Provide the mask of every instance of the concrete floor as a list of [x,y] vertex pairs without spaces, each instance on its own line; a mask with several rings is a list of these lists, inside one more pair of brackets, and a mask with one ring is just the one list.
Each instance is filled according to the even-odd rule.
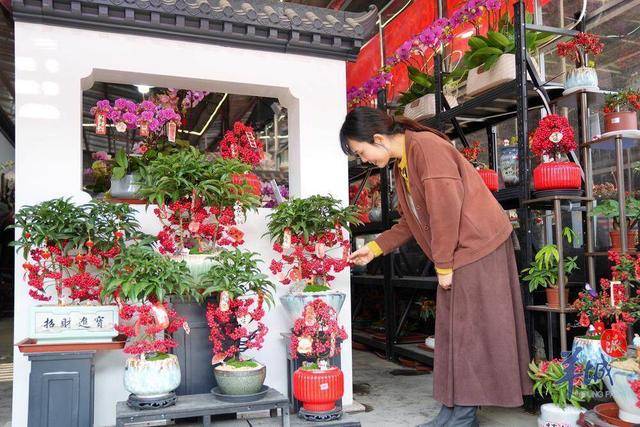
[[[366,407],[366,412],[347,415],[348,419],[359,420],[364,427],[411,427],[433,418],[439,409],[439,404],[432,399],[432,384],[433,378],[432,374],[417,376],[393,376],[389,372],[402,367],[367,352],[354,351],[353,356],[354,370],[355,400]],[[0,427],[11,427],[12,361],[13,342],[12,333],[12,319],[0,319]],[[537,425],[535,416],[526,413],[521,409],[509,409],[485,407],[480,410],[479,417],[481,426],[492,427],[521,427]],[[274,426],[280,424],[277,419],[261,419],[237,420],[216,422],[216,426],[235,427]],[[292,425],[303,425],[297,422],[292,416]]]

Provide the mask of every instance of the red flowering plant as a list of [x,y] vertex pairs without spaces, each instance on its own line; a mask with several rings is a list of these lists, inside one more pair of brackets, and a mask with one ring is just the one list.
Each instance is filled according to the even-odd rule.
[[585,382],[585,370],[584,365],[577,363],[572,367],[569,366],[570,363],[560,359],[554,359],[551,361],[541,361],[538,365],[534,362],[530,362],[528,375],[534,381],[533,391],[543,397],[548,394],[554,404],[564,409],[567,405],[571,405],[575,407],[580,408],[582,404],[589,401],[593,397],[593,393],[596,389],[600,389],[602,385],[600,381]]
[[134,218],[132,210],[128,205],[93,202],[85,205],[77,206],[68,199],[59,198],[46,201],[36,205],[22,207],[16,215],[14,228],[21,229],[21,236],[12,244],[21,250],[26,261],[23,265],[30,289],[29,294],[32,298],[41,301],[51,301],[55,294],[57,305],[107,302],[108,298],[101,298],[103,271],[121,251],[125,237],[131,238],[136,236],[138,225]]
[[221,154],[223,158],[228,158],[237,159],[243,162],[251,165],[255,167],[263,160],[263,153],[264,146],[260,140],[256,138],[253,128],[240,122],[235,122],[232,130],[227,130],[219,145]]
[[120,309],[120,323],[115,329],[128,337],[124,352],[146,358],[167,358],[166,353],[176,346],[176,341],[169,335],[183,327],[188,334],[189,328],[185,321],[170,307],[166,299],[169,295],[181,298],[191,293],[189,270],[184,262],[178,262],[157,253],[151,247],[135,244],[124,248],[122,252],[116,256],[113,263],[105,272],[105,284],[102,295],[115,297]]
[[371,197],[370,196],[369,189],[365,186],[359,194],[357,203],[355,199],[358,194],[360,184],[352,184],[349,188],[349,201],[351,205],[357,206],[358,210],[358,216],[359,220],[363,223],[370,223],[369,212],[372,207]]
[[[274,251],[278,254],[278,258],[271,261],[270,270],[283,285],[299,282],[305,283],[304,292],[313,292],[329,290],[331,281],[336,277],[332,275],[345,269],[349,264],[347,260],[350,247],[349,239],[343,231],[350,225],[359,223],[356,206],[341,207],[339,201],[330,196],[315,195],[304,199],[291,199],[277,206],[269,216],[268,230],[266,234],[272,239]],[[341,250],[340,255],[334,256],[329,255],[332,250]]]
[[253,193],[249,184],[236,182],[232,177],[237,174],[241,175],[250,170],[249,166],[237,160],[217,158],[210,160],[206,155],[192,147],[169,154],[160,153],[157,158],[141,169],[142,181],[139,192],[147,201],[159,205],[154,211],[164,227],[158,235],[159,251],[164,254],[174,255],[214,253],[221,246],[237,246],[243,243],[244,234],[235,225],[243,221],[247,211],[255,209],[260,204],[260,198]]
[[470,147],[465,147],[459,150],[463,157],[468,161],[477,169],[490,169],[486,164],[482,163],[479,159],[480,154],[485,151],[481,146],[480,141],[473,141]]
[[602,53],[605,45],[600,40],[600,36],[593,34],[580,32],[571,41],[557,43],[557,55],[574,61],[577,67],[594,67],[595,65],[592,60],[587,61],[587,55],[596,56]]
[[544,117],[540,122],[531,139],[531,149],[534,155],[541,157],[546,156],[550,157],[555,161],[560,160],[562,156],[567,154],[572,151],[577,149],[577,144],[574,136],[574,132],[566,117],[553,114],[551,114]]
[[338,324],[336,311],[319,297],[304,306],[303,315],[294,322],[289,350],[292,358],[297,359],[300,355],[306,359],[316,359],[316,362],[305,366],[309,369],[328,368],[328,359],[339,354],[341,342],[347,338],[346,330]]
[[635,111],[640,110],[640,90],[632,89],[626,89],[614,94],[608,95],[605,99],[604,113],[612,113],[620,111]]
[[255,253],[237,250],[222,251],[216,258],[215,262],[205,274],[202,282],[204,286],[204,295],[217,295],[217,303],[208,303],[206,318],[211,331],[209,338],[213,345],[213,355],[212,364],[224,363],[230,367],[258,367],[257,362],[240,358],[242,352],[249,350],[259,350],[262,346],[268,329],[261,321],[265,315],[264,302],[270,308],[273,304],[272,292],[275,287],[259,269],[260,261]]

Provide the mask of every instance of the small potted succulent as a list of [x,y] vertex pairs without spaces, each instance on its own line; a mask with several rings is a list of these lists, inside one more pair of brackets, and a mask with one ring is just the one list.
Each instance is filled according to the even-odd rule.
[[[597,206],[589,214],[593,216],[600,216],[611,219],[613,228],[609,233],[613,250],[617,252],[621,252],[620,215],[619,204],[617,200],[607,199],[598,202]],[[635,248],[638,240],[638,235],[637,224],[640,217],[640,200],[633,197],[627,197],[625,203],[625,210],[627,233],[627,247],[631,249]]]
[[213,294],[217,297],[217,303],[208,303],[206,316],[210,331],[209,338],[213,346],[213,356],[214,374],[220,394],[238,396],[253,396],[261,391],[266,375],[266,367],[255,360],[243,358],[242,353],[248,350],[259,350],[262,346],[268,329],[261,321],[265,314],[264,303],[270,308],[273,303],[272,293],[274,286],[259,269],[259,260],[256,253],[236,249],[220,252],[211,267],[205,274],[202,280],[205,296]]
[[497,192],[499,188],[499,183],[497,171],[491,169],[486,165],[479,161],[478,157],[483,150],[480,146],[480,141],[474,141],[470,147],[465,147],[460,150],[461,154],[475,167],[483,181],[489,190],[493,192]]
[[128,156],[123,149],[119,149],[116,153],[115,160],[111,173],[111,186],[109,192],[112,197],[124,199],[138,199],[139,181],[137,173],[140,168],[140,161],[141,157],[132,155]]
[[[530,266],[522,271],[524,275],[523,280],[529,283],[529,291],[533,292],[541,287],[546,289],[547,305],[552,308],[560,308],[559,301],[560,297],[558,285],[558,272],[559,254],[557,244],[549,244],[542,247],[536,254],[533,261]],[[564,261],[564,274],[569,275],[577,269],[577,257],[566,257]],[[570,244],[573,240],[575,233],[570,228],[565,227],[563,234]],[[564,301],[568,304],[568,289],[565,285],[565,290]]]
[[574,132],[566,117],[551,114],[541,119],[532,137],[531,148],[533,154],[541,158],[542,162],[534,169],[533,174],[534,187],[536,191],[561,190],[577,190],[581,188],[581,169],[578,164],[566,160],[566,156],[572,151],[577,149],[577,144],[574,138]]
[[339,367],[330,366],[329,359],[339,354],[341,342],[347,338],[346,330],[337,323],[337,311],[318,297],[305,305],[301,317],[297,318],[294,323],[290,345],[291,357],[295,359],[299,357],[312,361],[304,361],[302,366],[294,372],[293,385],[294,396],[303,403],[304,411],[312,413],[317,412],[325,413],[335,410],[337,401],[344,395],[344,376]]
[[580,414],[585,411],[581,405],[592,399],[594,390],[602,386],[600,382],[585,381],[584,365],[562,360],[555,359],[551,361],[542,361],[538,364],[530,362],[528,375],[534,382],[533,391],[543,397],[547,395],[551,398],[552,403],[543,404],[540,409],[541,414],[538,420],[540,426],[550,424],[577,427]]
[[137,399],[165,401],[180,384],[181,378],[180,368],[177,357],[169,352],[178,345],[170,335],[182,327],[188,333],[189,329],[185,321],[168,305],[168,296],[183,297],[191,292],[189,271],[185,263],[172,260],[159,254],[150,247],[137,244],[125,248],[116,258],[106,273],[106,284],[101,294],[114,297],[119,302],[122,324],[118,325],[118,331],[128,337],[124,352],[131,355],[126,362],[124,381],[125,388]]
[[595,68],[595,62],[589,58],[602,54],[604,46],[598,35],[580,32],[573,39],[567,42],[558,43],[557,48],[557,55],[571,60],[575,62],[575,68],[569,71],[565,81],[565,95],[579,89],[598,90],[598,77]]
[[[323,298],[339,312],[346,294],[331,290],[330,284],[336,277],[332,275],[343,270],[349,265],[347,259],[350,247],[349,237],[345,233],[345,229],[351,224],[359,224],[356,206],[341,207],[339,201],[330,196],[315,195],[302,199],[295,198],[277,206],[269,216],[268,230],[266,234],[270,237],[279,259],[273,259],[270,265],[270,270],[283,285],[293,284],[291,292],[279,298],[294,319],[298,317],[307,303],[319,297]],[[330,253],[335,250],[341,251],[335,257]]]
[[22,252],[25,259],[24,268],[30,295],[34,300],[56,303],[49,305],[31,306],[30,311],[30,337],[41,342],[106,342],[117,336],[118,310],[112,299],[101,295],[104,271],[123,248],[125,236],[130,238],[137,234],[138,225],[128,205],[93,202],[79,207],[67,199],[60,198],[50,200],[31,206],[23,206],[16,215],[14,228],[22,230],[20,236],[13,244]]
[[640,109],[640,91],[635,89],[626,89],[614,94],[608,95],[605,100],[604,113],[604,123],[605,133],[614,132],[618,132],[638,129],[637,120],[637,110]]

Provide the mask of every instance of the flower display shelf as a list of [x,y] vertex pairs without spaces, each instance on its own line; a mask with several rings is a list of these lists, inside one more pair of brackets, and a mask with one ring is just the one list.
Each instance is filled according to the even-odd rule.
[[78,352],[85,351],[99,351],[120,350],[124,348],[126,340],[126,337],[120,335],[111,342],[95,343],[56,343],[38,344],[37,340],[26,338],[15,344],[23,354],[36,353]]

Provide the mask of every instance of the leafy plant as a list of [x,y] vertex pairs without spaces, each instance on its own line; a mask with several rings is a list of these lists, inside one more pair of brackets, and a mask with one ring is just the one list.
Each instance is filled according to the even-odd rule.
[[141,165],[140,161],[140,157],[136,156],[129,156],[126,154],[124,149],[120,149],[116,152],[115,159],[115,163],[112,169],[112,178],[119,180],[125,177],[126,175],[135,173],[140,169]]
[[149,247],[143,245],[135,244],[126,248],[115,258],[112,266],[106,271],[105,284],[102,295],[113,295],[117,292],[121,297],[134,302],[140,301],[155,300],[161,302],[169,295],[181,297],[190,293],[192,288],[190,286],[191,277],[190,272],[184,261],[179,262],[159,254]]
[[635,111],[640,110],[640,90],[632,89],[625,89],[616,93],[607,95],[605,99],[604,113],[610,113],[618,111]]
[[258,266],[262,261],[256,257],[260,255],[253,252],[236,250],[224,250],[217,254],[215,258],[215,262],[203,276],[201,282],[203,287],[202,296],[205,297],[212,294],[226,291],[229,297],[233,299],[252,293],[257,295],[261,295],[267,303],[270,308],[273,303],[273,297],[272,292],[275,288],[274,284],[268,280],[266,275],[261,272]]
[[[560,360],[554,360],[552,361],[543,361],[538,365],[532,361],[529,365],[529,370],[528,375],[534,382],[533,391],[543,397],[547,395],[551,397],[553,403],[561,408],[565,408],[569,404],[580,409],[582,403],[589,401],[593,395],[593,389],[602,388],[602,382],[600,381],[588,384],[584,383],[584,365],[577,365],[575,378],[572,376],[568,376],[562,361]],[[569,382],[571,382],[572,390],[569,396]]]
[[[617,200],[609,199],[598,202],[597,206],[590,212],[590,216],[602,216],[613,220],[613,227],[616,231],[620,229],[620,217],[619,204]],[[625,210],[627,229],[630,230],[635,226],[640,218],[640,200],[632,197],[627,197],[625,204]]]
[[[424,72],[413,66],[407,66],[408,76],[412,83],[408,91],[402,93],[398,101],[400,105],[404,106],[409,104],[413,101],[431,93],[435,93],[436,86],[434,76]],[[466,67],[458,66],[452,72],[444,74],[442,83],[444,91],[454,91],[458,86],[466,77],[468,70]]]
[[[533,292],[539,287],[549,287],[553,288],[557,287],[558,277],[558,266],[560,258],[557,245],[555,244],[549,244],[542,247],[536,254],[534,259],[529,268],[524,269],[521,273],[526,274],[523,278],[524,281],[529,282],[529,291]],[[577,257],[566,257],[564,261],[564,273],[568,275],[577,269]],[[572,243],[576,233],[568,227],[563,228],[563,235],[569,243]]]
[[[470,69],[482,66],[484,71],[489,71],[503,54],[515,54],[516,47],[515,42],[515,31],[514,26],[509,15],[505,13],[500,19],[498,23],[497,30],[489,30],[486,36],[478,35],[470,37],[468,43],[469,49],[463,57],[463,62],[464,66]],[[535,31],[527,31],[526,36],[527,53],[532,54],[555,37],[554,35]],[[533,23],[533,16],[527,13],[526,18],[527,23]]]

